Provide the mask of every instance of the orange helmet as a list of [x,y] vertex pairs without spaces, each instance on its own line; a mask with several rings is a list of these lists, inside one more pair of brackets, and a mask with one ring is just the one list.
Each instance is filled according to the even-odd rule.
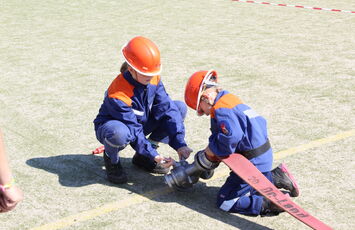
[[160,54],[158,47],[154,43],[148,39],[141,36],[137,36],[130,40],[127,44],[123,46],[121,50],[124,58],[127,63],[135,70],[139,73],[148,76],[152,76],[159,75],[161,71]]
[[[196,72],[192,75],[191,76],[188,81],[185,88],[185,101],[188,106],[198,112],[198,108],[203,91],[205,90],[207,86],[213,86],[217,85],[217,72],[214,70],[211,70],[207,71],[200,71]],[[211,77],[215,77],[215,81],[211,81]]]

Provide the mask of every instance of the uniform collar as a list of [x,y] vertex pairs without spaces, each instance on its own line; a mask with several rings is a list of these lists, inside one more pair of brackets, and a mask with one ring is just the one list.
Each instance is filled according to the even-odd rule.
[[214,106],[218,100],[223,96],[227,94],[229,94],[229,92],[225,90],[221,90],[223,91],[220,91],[217,95],[213,104]]

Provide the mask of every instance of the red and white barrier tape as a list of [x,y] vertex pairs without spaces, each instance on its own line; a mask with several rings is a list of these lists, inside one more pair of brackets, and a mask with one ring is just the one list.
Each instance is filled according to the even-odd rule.
[[334,9],[326,8],[315,7],[305,6],[298,5],[282,4],[272,3],[266,2],[262,2],[246,0],[231,0],[234,1],[249,3],[252,3],[268,5],[279,6],[293,7],[300,8],[310,9],[317,10],[321,10],[337,12],[351,13],[355,13],[355,11],[345,10]]

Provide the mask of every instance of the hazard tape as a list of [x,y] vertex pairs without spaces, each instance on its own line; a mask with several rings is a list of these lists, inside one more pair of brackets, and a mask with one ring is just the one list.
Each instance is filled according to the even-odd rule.
[[266,5],[281,6],[289,7],[302,8],[306,9],[321,10],[337,12],[351,13],[355,13],[355,11],[345,10],[334,9],[326,8],[315,7],[305,6],[298,5],[284,4],[272,3],[266,2],[262,2],[246,0],[231,0],[234,1],[249,3],[253,3]]

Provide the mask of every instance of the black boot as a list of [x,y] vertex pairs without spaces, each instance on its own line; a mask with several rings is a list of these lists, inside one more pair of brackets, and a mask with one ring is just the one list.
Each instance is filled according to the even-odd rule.
[[264,197],[263,200],[262,207],[260,212],[260,216],[262,217],[269,216],[276,216],[280,213],[284,212],[284,210],[280,208],[269,200]]
[[169,172],[169,168],[165,168],[160,164],[153,161],[147,157],[143,155],[136,153],[135,154],[132,159],[132,163],[138,167],[143,169],[151,173],[163,174],[167,174]]
[[273,182],[276,187],[280,189],[284,189],[290,192],[291,197],[295,197],[299,196],[299,191],[298,186],[296,181],[292,175],[288,170],[285,164],[280,164],[280,165],[271,171],[272,172],[272,176]]
[[119,162],[116,164],[111,163],[111,159],[109,158],[105,152],[104,151],[103,156],[106,170],[107,178],[109,181],[115,184],[122,184],[127,183],[128,177],[127,179],[127,175],[124,171],[122,167],[120,162]]

